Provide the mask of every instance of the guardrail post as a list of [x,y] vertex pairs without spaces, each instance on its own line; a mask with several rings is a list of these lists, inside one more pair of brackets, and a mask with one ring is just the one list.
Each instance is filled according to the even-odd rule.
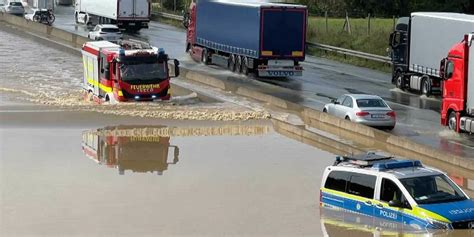
[[368,22],[367,31],[367,35],[370,35],[371,31],[371,15],[372,14],[368,13]]

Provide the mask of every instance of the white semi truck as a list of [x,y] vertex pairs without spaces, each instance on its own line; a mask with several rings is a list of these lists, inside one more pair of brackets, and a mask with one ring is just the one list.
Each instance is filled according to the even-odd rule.
[[76,0],[75,7],[75,19],[76,23],[91,24],[116,24],[119,28],[131,31],[138,31],[143,28],[147,28],[150,21],[151,7],[151,0]]
[[392,51],[392,63],[393,67],[392,76],[392,83],[402,90],[407,89],[417,91],[428,96],[432,94],[440,94],[442,90],[440,70],[440,58],[444,58],[447,52],[454,44],[459,42],[463,39],[463,35],[474,31],[474,16],[465,14],[455,13],[443,13],[417,12],[408,17],[400,18],[395,30],[390,37],[390,44]]

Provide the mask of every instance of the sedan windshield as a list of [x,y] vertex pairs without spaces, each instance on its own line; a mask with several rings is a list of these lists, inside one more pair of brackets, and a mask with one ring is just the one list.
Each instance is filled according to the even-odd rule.
[[21,6],[22,6],[21,2],[10,2],[10,6],[18,6],[16,7]]
[[140,63],[138,64],[121,64],[121,75],[123,81],[149,81],[150,83],[154,81],[159,81],[167,78],[167,71],[165,63]]
[[412,178],[400,179],[401,182],[418,204],[428,204],[450,202],[464,200],[468,198],[464,195],[461,191],[451,180],[444,175],[435,175],[431,176],[417,177]]
[[380,99],[357,99],[356,101],[359,108],[370,107],[378,107],[383,108],[388,107],[384,101]]

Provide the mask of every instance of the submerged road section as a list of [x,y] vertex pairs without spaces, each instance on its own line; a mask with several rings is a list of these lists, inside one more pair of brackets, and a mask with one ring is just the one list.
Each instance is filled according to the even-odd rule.
[[[305,70],[302,77],[283,79],[263,79],[238,75],[218,67],[201,65],[195,62],[184,52],[186,35],[185,30],[157,22],[150,22],[150,29],[143,29],[138,33],[127,37],[148,41],[153,45],[164,48],[171,56],[179,59],[185,67],[198,71],[209,73],[223,80],[231,80],[245,84],[252,84],[264,93],[271,94],[290,101],[316,109],[322,110],[324,104],[329,103],[331,99],[336,98],[345,93],[364,93],[378,95],[388,101],[390,106],[397,112],[397,126],[391,133],[409,138],[419,143],[424,144],[464,157],[474,158],[474,136],[463,134],[457,134],[448,130],[440,125],[440,99],[433,97],[429,98],[404,92],[397,89],[390,82],[391,78],[389,74],[318,58],[308,57],[303,64]],[[56,18],[55,27],[87,37],[89,29],[83,25],[77,25],[74,20],[72,7],[58,7],[56,11]]]

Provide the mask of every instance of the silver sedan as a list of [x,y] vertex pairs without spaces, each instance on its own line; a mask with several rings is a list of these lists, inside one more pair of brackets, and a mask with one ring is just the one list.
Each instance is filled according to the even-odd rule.
[[334,116],[369,126],[391,130],[395,127],[396,121],[396,114],[380,96],[360,94],[345,94],[328,104],[324,106],[323,112],[328,113]]

